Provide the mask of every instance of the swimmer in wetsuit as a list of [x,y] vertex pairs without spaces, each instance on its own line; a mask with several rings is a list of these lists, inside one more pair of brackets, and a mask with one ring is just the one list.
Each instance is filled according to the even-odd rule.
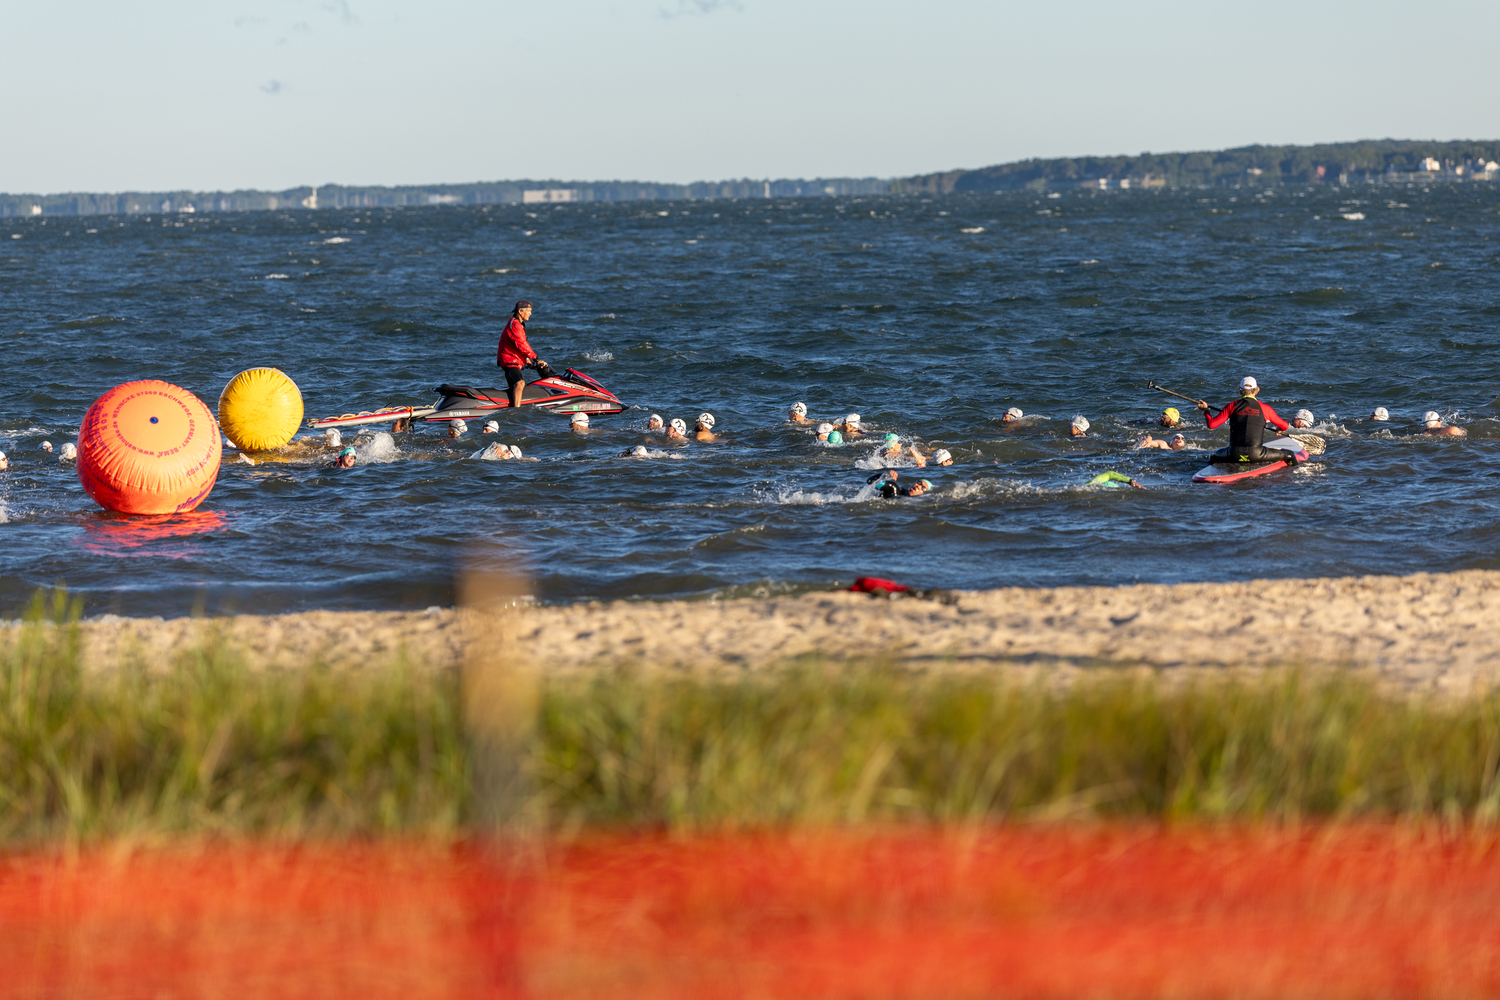
[[930,481],[923,479],[907,485],[898,485],[899,473],[893,469],[889,469],[866,478],[867,484],[872,485],[883,479],[878,488],[883,498],[892,498],[898,496],[920,496],[933,489]]
[[1139,489],[1147,489],[1132,478],[1112,470],[1100,474],[1091,479],[1087,485],[1092,486],[1102,486],[1108,488],[1123,488],[1127,486]]
[[1246,376],[1240,383],[1240,398],[1211,415],[1209,403],[1198,399],[1195,404],[1204,414],[1209,429],[1217,429],[1227,422],[1230,426],[1230,446],[1214,453],[1210,461],[1218,463],[1239,463],[1283,461],[1291,467],[1297,463],[1296,454],[1290,450],[1266,448],[1263,443],[1264,428],[1268,423],[1285,433],[1290,425],[1267,404],[1256,399],[1260,387],[1254,377]]

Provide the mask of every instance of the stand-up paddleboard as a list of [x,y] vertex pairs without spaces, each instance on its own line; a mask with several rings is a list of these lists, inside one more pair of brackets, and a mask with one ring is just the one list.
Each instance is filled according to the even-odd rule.
[[308,425],[314,429],[347,428],[375,424],[392,423],[398,420],[420,419],[435,412],[435,407],[429,406],[417,407],[406,406],[402,407],[390,407],[377,410],[363,411],[308,421]]
[[[1243,463],[1226,460],[1207,466],[1192,477],[1192,482],[1217,483],[1229,483],[1273,473],[1290,467],[1283,461]],[[1297,465],[1308,461],[1308,453],[1301,443],[1289,436],[1265,442],[1263,446],[1267,448],[1275,448],[1294,452]]]

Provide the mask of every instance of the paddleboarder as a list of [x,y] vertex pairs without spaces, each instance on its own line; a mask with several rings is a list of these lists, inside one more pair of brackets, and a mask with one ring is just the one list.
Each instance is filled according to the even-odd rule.
[[1278,415],[1270,405],[1257,399],[1259,387],[1255,377],[1247,376],[1240,382],[1240,398],[1212,414],[1206,400],[1195,400],[1196,405],[1204,414],[1207,427],[1217,429],[1227,422],[1230,426],[1230,443],[1225,460],[1233,462],[1260,462],[1283,461],[1290,466],[1296,465],[1296,454],[1289,450],[1263,447],[1263,432],[1268,423],[1285,433],[1290,427],[1287,421]]

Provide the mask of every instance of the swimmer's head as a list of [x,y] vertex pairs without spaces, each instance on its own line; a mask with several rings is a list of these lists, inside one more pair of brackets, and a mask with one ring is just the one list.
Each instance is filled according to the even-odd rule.
[[913,496],[920,495],[931,490],[932,484],[927,480],[923,479],[912,485],[909,489],[908,495]]
[[828,444],[833,445],[842,444],[844,440],[843,434],[837,430],[831,430],[828,434],[826,439]]
[[328,447],[333,448],[338,448],[342,446],[342,439],[340,431],[336,429],[329,429],[325,431],[325,442]]
[[935,464],[946,466],[953,464],[953,459],[951,453],[945,449],[938,449],[933,456],[933,460]]
[[1423,417],[1424,425],[1429,428],[1440,427],[1442,424],[1441,415],[1435,411],[1427,411]]
[[1172,436],[1168,442],[1170,448],[1174,450],[1180,450],[1185,447],[1187,443],[1184,435],[1179,433]]
[[351,467],[357,462],[357,453],[355,448],[351,446],[347,446],[342,449],[336,463],[343,468]]
[[65,442],[61,450],[60,459],[65,461],[76,460],[78,452],[76,446],[73,442]]
[[858,430],[861,422],[861,415],[857,413],[849,413],[846,417],[844,423],[847,430]]
[[589,425],[589,419],[586,413],[580,412],[575,412],[570,418],[570,426],[574,428],[587,428]]
[[1259,388],[1258,383],[1253,376],[1245,376],[1240,383],[1240,391],[1242,396],[1253,395],[1258,392]]
[[704,431],[711,431],[715,425],[716,421],[711,413],[704,412],[697,418],[696,425],[697,429]]
[[649,457],[649,450],[643,445],[637,445],[631,449],[629,454],[633,457]]
[[487,434],[493,434],[498,433],[499,425],[497,420],[488,420],[483,426],[482,433]]
[[1382,421],[1388,421],[1390,417],[1388,409],[1382,405],[1374,409],[1371,416],[1371,420]]
[[8,459],[3,451],[0,451],[0,470],[8,469]]
[[1009,407],[1001,417],[1001,423],[1007,423],[1021,419],[1024,415],[1022,410],[1017,407]]
[[449,438],[455,438],[461,437],[468,430],[466,422],[462,418],[452,420],[449,425]]
[[1087,418],[1081,415],[1075,415],[1070,422],[1069,432],[1072,437],[1084,437],[1089,429],[1090,423]]
[[885,447],[889,450],[899,448],[899,436],[894,432],[887,432],[884,436],[883,440]]
[[521,459],[523,455],[522,451],[518,445],[510,445],[509,450],[511,459]]
[[1175,426],[1180,422],[1180,413],[1178,409],[1174,407],[1167,407],[1163,411],[1160,423],[1164,426],[1170,427]]
[[685,421],[680,418],[673,418],[670,422],[670,429],[676,436],[685,437],[687,428]]
[[43,440],[38,448],[43,452],[50,453],[53,451],[53,446],[51,442],[47,440]]
[[1299,427],[1311,427],[1315,422],[1315,416],[1309,409],[1299,409],[1296,414],[1294,420],[1294,424]]
[[827,435],[834,430],[834,424],[827,422],[821,422],[816,429],[816,433],[819,439],[826,439]]
[[664,428],[664,422],[662,417],[658,414],[652,413],[648,420],[648,430],[660,430]]
[[807,414],[807,407],[805,403],[799,401],[793,403],[789,410],[789,415],[794,419],[799,420],[805,418]]

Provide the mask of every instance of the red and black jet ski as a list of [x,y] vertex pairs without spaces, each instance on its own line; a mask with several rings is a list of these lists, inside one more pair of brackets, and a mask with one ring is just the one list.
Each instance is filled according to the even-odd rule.
[[[523,392],[521,405],[560,414],[585,413],[591,415],[604,415],[622,412],[626,405],[589,375],[568,368],[562,375],[552,374],[527,383]],[[424,415],[427,421],[487,418],[499,411],[511,408],[508,388],[475,388],[470,386],[444,384],[435,388],[442,398],[434,405],[432,412]]]

